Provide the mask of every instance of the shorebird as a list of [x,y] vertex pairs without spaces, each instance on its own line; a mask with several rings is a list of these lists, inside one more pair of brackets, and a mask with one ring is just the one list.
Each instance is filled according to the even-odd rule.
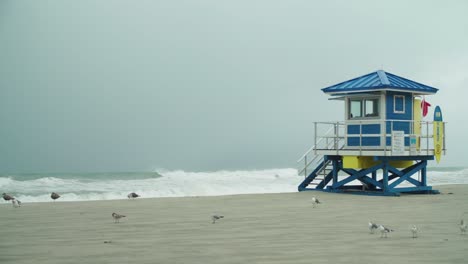
[[463,219],[462,219],[460,223],[460,226],[459,227],[462,235],[466,234],[467,229],[467,225]]
[[370,221],[369,220],[368,227],[369,229],[371,234],[374,234],[374,232],[377,228],[378,230],[378,225]]
[[12,200],[12,204],[14,208],[17,208],[21,206],[21,201],[20,201],[16,199],[12,199],[11,202]]
[[112,216],[114,220],[114,223],[119,223],[121,217],[122,218],[127,216],[119,214],[118,214],[114,212],[113,214],[112,212]]
[[134,192],[130,193],[126,196],[130,199],[133,199],[141,196],[139,195]]
[[212,216],[212,224],[215,224],[216,221],[225,217],[222,215],[215,214],[213,215]]
[[59,198],[60,198],[60,195],[54,192],[51,193],[51,197],[54,201]]
[[315,196],[313,197],[312,198],[312,202],[314,209],[316,205],[316,204],[320,204],[321,203]]
[[7,201],[9,201],[14,199],[14,197],[5,193],[2,194],[4,200]]
[[411,227],[412,237],[415,238],[416,238],[418,234],[417,235],[418,231],[418,229],[414,224],[412,228]]
[[394,231],[394,230],[388,228],[382,225],[379,225],[379,229],[381,233],[381,238],[383,237],[387,238],[387,234]]

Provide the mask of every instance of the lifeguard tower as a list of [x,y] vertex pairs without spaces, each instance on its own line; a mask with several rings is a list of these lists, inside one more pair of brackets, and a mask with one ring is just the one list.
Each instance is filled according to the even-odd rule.
[[439,106],[435,108],[433,121],[423,121],[421,106],[425,104],[424,96],[437,93],[438,89],[380,70],[322,89],[324,93],[332,96],[331,100],[343,100],[345,122],[314,122],[314,145],[298,160],[299,174],[305,177],[298,187],[299,191],[316,190],[330,192],[347,192],[359,194],[396,196],[402,193],[439,193],[427,184],[427,160],[440,159],[441,154],[445,154],[445,126]]

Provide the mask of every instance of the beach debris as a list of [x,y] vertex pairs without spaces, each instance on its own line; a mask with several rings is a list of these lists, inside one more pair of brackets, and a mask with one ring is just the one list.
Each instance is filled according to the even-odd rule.
[[140,197],[140,195],[139,195],[134,192],[130,193],[126,196],[130,199],[134,199]]
[[14,199],[14,197],[8,194],[4,193],[2,195],[4,200],[7,201],[9,201]]
[[60,196],[60,195],[54,192],[52,192],[50,197],[52,197],[50,198],[54,200],[54,201],[62,196]]
[[126,217],[126,215],[124,215],[118,214],[114,212],[113,214],[112,212],[112,216],[114,220],[114,223],[119,223],[120,219],[124,217]]
[[314,195],[312,198],[312,202],[314,209],[316,205],[321,203],[318,199],[318,197],[317,199]]
[[21,201],[14,198],[14,199],[11,200],[12,204],[14,208],[17,208],[21,206]]
[[221,219],[225,217],[222,215],[217,214],[213,214],[211,218],[212,218],[212,224],[215,224],[216,221]]
[[395,231],[393,230],[388,228],[382,225],[379,225],[379,229],[381,233],[381,238],[385,237],[386,239],[388,234],[389,233]]
[[460,226],[459,226],[461,234],[464,235],[466,234],[467,229],[467,225],[463,219],[462,219],[460,223]]
[[374,234],[374,232],[377,228],[378,229],[379,226],[375,223],[374,223],[371,221],[369,221],[368,226],[369,229],[371,234]]
[[412,238],[417,238],[418,234],[418,229],[416,225],[413,225],[410,230],[411,230],[412,234]]

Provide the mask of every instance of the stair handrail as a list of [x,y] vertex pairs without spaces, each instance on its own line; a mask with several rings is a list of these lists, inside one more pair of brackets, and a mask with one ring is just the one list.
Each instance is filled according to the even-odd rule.
[[[329,134],[333,131],[333,136],[334,140],[326,143],[326,149],[331,147],[335,148],[340,149],[344,147],[344,141],[341,140],[345,138],[339,136],[339,126],[344,124],[339,122],[314,122],[315,131],[317,131],[317,123],[333,125],[325,132],[325,136],[320,137],[318,141],[316,140],[317,136],[315,132],[315,136],[314,134],[316,144],[309,148],[306,152],[301,158],[297,160],[297,163],[301,163],[304,159],[305,163],[301,168],[297,175],[300,175],[306,171],[309,166],[314,163],[319,163],[323,161],[323,157],[319,155],[315,155],[310,161],[306,161],[308,156],[322,141],[326,139]],[[339,146],[341,141],[343,143]],[[317,160],[320,156],[320,158],[317,162]],[[304,176],[307,177],[307,175]]]
[[[324,160],[324,156],[319,155],[315,155],[313,159],[311,161],[307,162],[306,163],[298,173],[298,175],[300,175],[304,172],[305,172],[307,168],[312,164],[314,163],[316,164],[320,163]],[[339,145],[338,149],[343,149],[345,145],[344,143],[345,142],[340,140],[337,144]],[[329,146],[330,145],[335,143],[334,142],[330,142]],[[315,160],[320,157],[321,158],[317,161]],[[307,177],[307,175],[303,175],[306,177]],[[298,162],[299,163],[301,160],[298,161]],[[341,141],[341,145],[340,143]],[[303,173],[305,174],[307,173]]]
[[[302,157],[297,160],[297,163],[301,162],[308,154],[315,149],[318,144],[322,142],[325,138],[326,137],[321,137],[317,142],[316,144],[315,144],[310,148],[306,151],[306,153],[301,156]],[[325,133],[325,134],[329,134],[334,127],[330,127]],[[316,126],[317,122],[314,122],[314,126]],[[329,123],[332,124],[337,124],[335,123]],[[313,136],[316,137],[316,135]]]

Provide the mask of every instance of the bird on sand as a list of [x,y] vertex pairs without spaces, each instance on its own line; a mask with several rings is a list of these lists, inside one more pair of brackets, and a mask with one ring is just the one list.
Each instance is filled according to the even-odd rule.
[[113,214],[112,212],[112,216],[114,220],[114,223],[119,223],[119,222],[121,218],[126,217],[125,215],[118,214],[114,212]]
[[21,201],[20,201],[16,199],[12,199],[11,201],[14,208],[17,208],[21,206]]
[[370,221],[369,220],[368,227],[369,229],[371,234],[374,234],[374,232],[377,228],[378,230],[378,226],[377,224]]
[[379,225],[379,229],[381,233],[381,238],[383,237],[387,238],[387,234],[394,231],[394,230],[388,228],[382,225]]
[[316,205],[321,203],[318,199],[317,197],[316,199],[315,195],[313,198],[312,196],[312,202],[314,208]]
[[140,197],[140,195],[139,195],[134,192],[130,193],[126,196],[130,199],[134,199],[138,197]]
[[2,194],[4,200],[7,201],[9,201],[14,199],[14,197],[5,193]]
[[417,232],[418,234],[418,229],[415,224],[414,226],[413,224],[413,227],[411,229],[412,234],[412,238],[416,238],[418,236]]
[[215,224],[216,221],[221,219],[225,217],[222,215],[217,214],[213,214],[212,217],[212,224]]
[[462,219],[460,223],[460,226],[459,227],[462,235],[466,234],[467,229],[467,225],[463,219]]
[[60,195],[54,192],[51,193],[51,197],[54,201],[62,196],[60,196]]

